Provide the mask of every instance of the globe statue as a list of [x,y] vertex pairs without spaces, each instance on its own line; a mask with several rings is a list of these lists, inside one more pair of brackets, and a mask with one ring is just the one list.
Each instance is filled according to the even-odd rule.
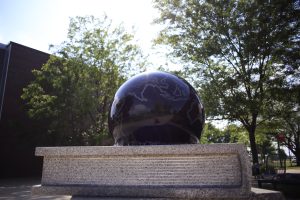
[[203,128],[205,119],[203,106],[200,99],[195,90],[187,81],[175,75],[165,72],[155,71],[153,72],[144,72],[133,77],[127,81],[117,90],[112,103],[108,119],[110,133],[114,137],[115,145],[157,145],[180,144],[192,144],[199,143],[199,139]]

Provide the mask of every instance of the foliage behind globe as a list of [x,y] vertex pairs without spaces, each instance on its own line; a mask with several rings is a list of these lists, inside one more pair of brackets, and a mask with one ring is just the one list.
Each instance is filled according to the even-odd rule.
[[205,119],[204,114],[204,109],[199,97],[194,89],[188,82],[181,78],[169,73],[156,71],[154,72],[147,72],[136,75],[124,83],[118,90],[115,95],[111,108],[108,121],[109,123],[109,130],[115,140],[115,145],[155,145],[178,144],[189,144],[198,143],[204,124]]

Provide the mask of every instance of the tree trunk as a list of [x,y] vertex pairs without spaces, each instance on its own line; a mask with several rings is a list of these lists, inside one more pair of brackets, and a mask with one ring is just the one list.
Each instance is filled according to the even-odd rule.
[[249,136],[250,145],[252,156],[252,162],[255,166],[255,164],[259,164],[258,155],[258,153],[256,143],[255,135],[257,118],[258,114],[256,113],[252,113],[252,119],[251,123],[246,119],[240,119],[241,122],[248,132]]
[[300,166],[300,148],[297,148],[296,146],[295,153],[295,154],[297,166]]
[[255,130],[254,128],[250,128],[252,129],[248,130],[249,135],[250,145],[252,156],[252,160],[253,164],[259,163],[258,160],[258,154],[256,145],[255,136]]
[[299,127],[295,138],[295,154],[297,166],[300,166],[300,142],[299,135],[300,137],[299,131]]

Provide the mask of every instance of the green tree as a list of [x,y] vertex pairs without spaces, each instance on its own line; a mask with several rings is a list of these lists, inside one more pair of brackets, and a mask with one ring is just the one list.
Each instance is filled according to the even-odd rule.
[[202,135],[200,139],[200,143],[204,144],[217,143],[241,143],[247,145],[248,145],[248,138],[243,127],[240,127],[234,124],[231,124],[227,126],[222,130],[213,125],[213,124],[209,122],[205,124],[205,126]]
[[142,70],[145,64],[140,50],[134,41],[133,34],[126,32],[122,25],[113,28],[110,20],[106,16],[102,19],[97,19],[92,16],[71,18],[69,27],[67,40],[58,46],[52,46],[55,52],[44,66],[39,70],[33,70],[35,80],[25,88],[22,96],[28,103],[28,112],[30,117],[48,122],[48,129],[45,140],[52,145],[92,145],[101,144],[101,139],[108,137],[108,131],[107,122],[109,106],[115,92],[122,83],[133,73],[137,73]]
[[212,123],[208,122],[209,123],[206,123],[202,134],[200,139],[200,143],[202,144],[219,143],[223,143],[224,137],[222,137],[221,130],[215,127]]
[[263,163],[267,161],[267,157],[265,156],[277,154],[276,149],[276,145],[274,142],[274,134],[273,129],[275,127],[270,127],[267,123],[263,123],[261,124],[260,124],[256,131],[256,140],[258,152],[260,154],[261,162],[263,162]]
[[271,130],[273,130],[273,135],[275,138],[279,135],[281,135],[285,138],[281,138],[279,142],[283,145],[287,147],[295,156],[297,160],[297,165],[300,166],[300,85],[295,85],[291,87],[286,87],[279,92],[273,94],[274,100],[272,104],[272,108],[269,112],[270,118],[268,124]]
[[253,163],[258,163],[258,156],[255,135],[256,127],[261,120],[264,109],[272,99],[268,92],[278,80],[273,77],[277,72],[281,72],[283,67],[287,65],[292,57],[285,62],[278,56],[280,51],[299,49],[299,40],[295,39],[299,34],[299,12],[294,11],[290,2],[281,0],[262,1],[258,0],[249,1],[241,0],[224,1],[212,0],[197,1],[191,0],[187,1],[177,0],[155,0],[155,6],[160,12],[160,18],[155,21],[165,25],[155,43],[169,45],[174,50],[170,53],[175,57],[179,57],[190,66],[186,70],[196,86],[200,89],[208,117],[227,119],[231,121],[240,121],[244,127],[248,131]]
[[246,145],[249,146],[249,138],[247,134],[247,132],[244,127],[236,125],[237,124],[230,124],[226,126],[223,131],[224,132],[229,135],[230,135],[230,143],[241,143]]

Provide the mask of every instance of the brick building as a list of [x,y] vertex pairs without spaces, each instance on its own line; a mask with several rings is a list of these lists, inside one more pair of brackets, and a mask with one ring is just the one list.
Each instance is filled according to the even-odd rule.
[[34,176],[40,175],[41,171],[41,160],[34,156],[34,150],[38,142],[35,137],[42,129],[41,125],[29,119],[25,110],[25,103],[21,98],[22,91],[25,86],[27,86],[34,77],[31,72],[34,69],[39,69],[48,60],[50,55],[46,53],[37,50],[12,42],[11,41],[8,45],[0,44],[0,164],[0,177],[7,177]]

